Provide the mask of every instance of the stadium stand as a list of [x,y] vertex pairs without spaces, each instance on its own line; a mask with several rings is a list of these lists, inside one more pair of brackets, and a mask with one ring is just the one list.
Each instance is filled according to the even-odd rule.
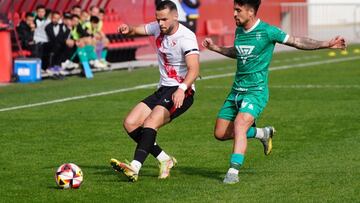
[[112,13],[105,16],[104,19],[103,31],[110,40],[110,44],[108,45],[109,53],[107,59],[110,62],[115,62],[131,60],[135,60],[135,54],[137,49],[141,47],[148,46],[149,42],[148,38],[140,37],[125,37],[119,34],[118,33],[117,29],[120,24],[123,23],[119,15],[115,13]]
[[[110,0],[106,0],[102,1],[98,1],[96,5],[101,6],[107,11],[103,21],[103,31],[109,39],[110,43],[108,46],[109,51],[107,59],[110,62],[118,62],[135,60],[135,53],[138,48],[148,46],[149,42],[148,38],[141,37],[131,38],[122,36],[117,33],[117,28],[122,22],[120,15],[113,11],[111,11],[106,7],[110,4]],[[36,6],[40,4],[44,5],[50,9],[56,9],[62,13],[68,11],[72,6],[76,5],[76,1],[69,0],[63,1],[58,0],[52,1],[47,0],[43,1],[39,0],[22,0],[18,1],[7,1],[9,5],[5,5],[2,9],[2,12],[8,13],[7,17],[12,23],[15,28],[23,18],[24,20],[26,11],[33,11]],[[32,54],[28,51],[23,50],[19,42],[18,33],[17,35],[16,29],[11,29],[11,35],[13,52],[12,55],[14,57],[22,57],[29,56]],[[91,5],[92,1],[88,1],[87,3],[79,4],[85,10],[89,9]]]

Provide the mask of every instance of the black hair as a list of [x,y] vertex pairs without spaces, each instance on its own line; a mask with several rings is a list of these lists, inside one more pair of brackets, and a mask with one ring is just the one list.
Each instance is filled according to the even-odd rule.
[[33,13],[32,12],[28,12],[25,14],[25,18],[31,17],[35,17]]
[[105,14],[105,9],[101,8],[100,9],[100,13]]
[[72,17],[73,16],[69,13],[67,12],[63,14],[63,18],[66,19],[71,19]]
[[53,11],[52,10],[51,15],[60,15],[61,16],[60,12],[58,11]]
[[90,18],[90,22],[93,23],[98,24],[100,20],[97,16],[91,16]]
[[94,5],[93,4],[90,8],[90,12],[91,11],[95,8],[98,8],[100,11],[100,8],[98,6]]
[[156,10],[158,11],[166,9],[169,9],[171,11],[176,11],[174,10],[178,11],[177,10],[176,4],[169,0],[164,0],[166,1],[162,1],[156,4]]
[[255,10],[255,14],[256,14],[260,6],[261,2],[261,0],[234,0],[234,3],[240,5],[247,5],[251,7]]
[[41,4],[36,7],[36,11],[38,11],[40,9],[45,9],[46,11],[46,7],[43,5]]
[[81,18],[77,15],[75,14],[71,16],[71,19],[76,18],[80,19]]
[[72,6],[71,10],[78,9],[82,9],[80,5],[76,5]]

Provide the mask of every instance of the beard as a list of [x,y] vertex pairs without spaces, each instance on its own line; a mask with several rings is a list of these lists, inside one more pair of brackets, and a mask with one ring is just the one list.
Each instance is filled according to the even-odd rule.
[[174,28],[174,25],[170,25],[169,28],[165,29],[167,30],[160,29],[161,33],[166,35],[172,32]]
[[238,19],[235,19],[235,22],[237,27],[241,27],[245,25],[250,21],[248,20],[246,20],[242,22]]

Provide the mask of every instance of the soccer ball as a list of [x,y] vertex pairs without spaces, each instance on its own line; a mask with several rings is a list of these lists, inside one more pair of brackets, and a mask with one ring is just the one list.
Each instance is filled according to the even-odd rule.
[[83,180],[83,174],[81,169],[76,164],[70,163],[65,163],[58,168],[55,174],[55,180],[58,186],[63,189],[75,188],[79,188]]

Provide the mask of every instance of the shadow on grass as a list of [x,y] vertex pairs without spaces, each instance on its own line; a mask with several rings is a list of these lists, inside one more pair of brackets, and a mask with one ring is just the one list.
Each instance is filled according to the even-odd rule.
[[184,175],[200,176],[211,179],[220,180],[224,177],[224,171],[220,171],[208,168],[201,168],[189,166],[179,166],[174,169],[174,170],[178,170],[181,173],[186,174]]

